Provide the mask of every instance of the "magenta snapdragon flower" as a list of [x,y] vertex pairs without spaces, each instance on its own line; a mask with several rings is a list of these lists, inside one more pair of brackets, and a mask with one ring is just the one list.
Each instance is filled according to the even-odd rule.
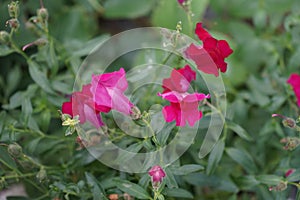
[[292,73],[287,81],[287,83],[289,83],[292,87],[295,94],[297,98],[297,102],[299,107],[300,107],[300,75],[295,73],[293,73],[293,75]]
[[213,74],[217,77],[219,74],[219,70],[224,73],[227,69],[227,63],[223,60],[234,52],[230,47],[226,40],[218,40],[211,36],[209,32],[208,32],[202,27],[202,23],[197,23],[195,31],[196,34],[203,44],[202,46],[197,46],[192,43],[186,50],[185,53],[188,58],[192,60],[196,63],[198,69],[205,73],[209,74]]
[[151,177],[152,183],[157,184],[157,183],[161,183],[163,179],[166,175],[166,174],[162,168],[158,165],[154,166],[148,171],[148,173]]

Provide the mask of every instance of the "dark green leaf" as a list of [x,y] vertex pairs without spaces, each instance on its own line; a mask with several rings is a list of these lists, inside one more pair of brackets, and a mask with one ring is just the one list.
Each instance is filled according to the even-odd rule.
[[253,141],[253,138],[247,133],[245,129],[244,129],[239,125],[231,121],[226,121],[227,128],[230,129],[236,133],[242,138],[248,141]]
[[233,148],[228,148],[227,147],[226,152],[232,159],[238,163],[249,173],[253,173],[257,172],[257,168],[254,162],[252,156],[247,153],[246,152],[239,149]]
[[165,170],[166,174],[165,181],[166,179],[166,184],[168,187],[169,188],[178,188],[178,185],[176,180],[172,172],[169,168],[166,168]]
[[102,199],[107,200],[106,195],[100,184],[96,178],[91,174],[87,172],[85,172],[85,176],[87,180],[87,183],[90,185],[92,194],[93,194],[93,199],[96,200],[104,200]]
[[222,157],[225,145],[224,141],[220,139],[214,147],[209,156],[208,162],[206,170],[206,173],[209,174],[213,173],[217,167]]
[[169,188],[165,188],[164,191],[166,195],[167,196],[181,198],[185,198],[192,199],[194,198],[192,194],[188,191],[184,189],[180,188],[175,188],[171,189]]
[[115,178],[114,181],[118,189],[122,190],[124,192],[128,193],[130,195],[140,199],[151,199],[151,197],[147,192],[147,191],[140,186],[136,184],[126,180],[119,179]]
[[185,175],[196,172],[200,170],[203,170],[204,168],[203,166],[195,164],[187,164],[189,165],[184,165],[178,168],[177,167],[173,169],[172,170],[173,174],[176,175]]
[[31,77],[42,89],[51,94],[55,94],[54,93],[51,87],[48,79],[47,78],[46,73],[45,73],[42,71],[40,69],[38,65],[38,64],[33,61],[31,61],[27,64],[29,64],[29,72]]
[[282,181],[283,179],[282,177],[275,175],[258,175],[257,177],[256,175],[256,180],[260,182],[261,183],[269,185],[276,185]]
[[12,53],[13,52],[14,52],[12,49],[5,45],[1,45],[0,43],[0,57],[3,56],[5,56]]
[[0,146],[0,162],[9,168],[13,170],[16,170],[17,168],[15,161],[9,156],[8,152],[6,147]]

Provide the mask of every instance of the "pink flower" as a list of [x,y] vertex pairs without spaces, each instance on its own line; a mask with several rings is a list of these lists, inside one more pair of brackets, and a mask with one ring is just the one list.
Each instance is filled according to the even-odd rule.
[[91,87],[91,91],[93,94],[93,100],[97,105],[111,108],[128,115],[131,113],[131,109],[133,105],[124,94],[125,90],[127,89],[128,85],[126,78],[124,69],[122,68],[118,71],[104,74],[100,75],[93,75],[92,78]]
[[76,92],[73,93],[71,97],[69,102],[64,102],[62,106],[62,111],[64,114],[68,114],[73,117],[78,115],[79,117],[80,123],[84,123],[87,121],[91,122],[95,127],[99,128],[99,127],[104,125],[104,124],[101,119],[100,112],[109,112],[111,108],[104,106],[95,104],[93,101],[93,96],[90,90],[92,84],[88,84],[83,86],[82,91]]
[[190,94],[188,93],[180,93],[175,91],[171,91],[166,93],[161,94],[159,93],[158,95],[167,100],[171,102],[169,106],[165,106],[162,111],[166,122],[171,122],[175,120],[176,122],[176,126],[181,126],[181,127],[186,125],[186,121],[188,122],[190,126],[194,126],[195,122],[201,119],[203,114],[202,113],[202,112],[198,110],[198,102],[210,97],[210,95],[208,95],[197,93]]
[[287,83],[289,83],[292,87],[297,98],[298,105],[300,108],[300,75],[299,75],[295,73],[293,75],[292,73],[287,81]]
[[171,77],[163,80],[163,86],[162,86],[164,89],[163,93],[171,91],[184,92],[185,92],[188,90],[191,81],[196,79],[196,72],[191,69],[189,65],[184,66],[186,67],[176,70],[177,69],[173,69],[171,73]]
[[151,176],[152,180],[153,183],[157,183],[160,182],[158,183],[162,182],[163,178],[167,175],[166,174],[162,168],[160,166],[156,165],[157,166],[153,166],[149,171],[148,174]]
[[178,3],[182,5],[185,1],[186,0],[178,0]]
[[212,37],[209,32],[202,28],[202,23],[197,23],[195,32],[200,40],[203,42],[203,46],[197,46],[192,44],[187,48],[185,52],[188,58],[192,59],[196,64],[199,70],[203,71],[205,73],[209,74],[213,74],[217,77],[219,74],[219,70],[224,73],[227,69],[227,63],[223,60],[228,56],[233,53],[233,52],[226,40],[218,40]]
[[287,177],[294,173],[296,170],[294,169],[290,169],[286,171],[288,172],[285,173],[285,177]]

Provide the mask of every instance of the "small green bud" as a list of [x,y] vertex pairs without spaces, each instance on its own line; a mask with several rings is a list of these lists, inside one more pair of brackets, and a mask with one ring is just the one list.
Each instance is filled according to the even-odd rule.
[[9,16],[12,18],[17,18],[19,14],[19,3],[18,1],[14,2],[16,1],[12,1],[9,5],[8,3],[8,8]]
[[4,31],[0,31],[0,43],[7,44],[10,42],[10,37],[8,32]]
[[18,19],[14,18],[9,20],[5,23],[7,24],[11,27],[10,28],[18,29],[20,27],[20,23],[19,23]]
[[9,144],[8,147],[8,152],[11,156],[15,158],[19,158],[23,155],[22,151],[22,147],[16,143],[12,144]]
[[158,196],[158,200],[165,200],[164,196],[161,194]]
[[47,173],[45,169],[43,168],[42,167],[38,173],[37,173],[36,177],[40,183],[41,182],[42,182],[46,180],[47,178]]
[[42,22],[44,22],[48,21],[48,20],[49,15],[47,9],[45,8],[41,8],[37,10],[37,15],[39,20],[40,18]]

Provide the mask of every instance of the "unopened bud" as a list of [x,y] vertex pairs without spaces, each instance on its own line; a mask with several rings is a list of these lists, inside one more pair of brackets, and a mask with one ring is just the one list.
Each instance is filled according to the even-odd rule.
[[283,181],[281,181],[278,185],[270,187],[269,186],[269,191],[274,191],[272,190],[277,191],[283,191],[287,189],[287,182]]
[[294,137],[286,137],[288,138],[284,138],[280,140],[280,143],[286,143],[284,147],[285,150],[293,150],[299,146],[300,144],[300,138]]
[[41,8],[37,10],[37,15],[39,20],[40,19],[43,21],[41,22],[46,22],[47,21],[49,16],[48,12],[46,8]]
[[37,173],[36,177],[40,183],[41,182],[42,182],[46,180],[47,178],[47,173],[45,169],[43,168],[42,167],[38,173]]
[[8,32],[4,31],[0,31],[0,43],[7,44],[10,42],[10,37]]
[[20,27],[20,23],[19,23],[18,19],[14,18],[9,20],[5,23],[8,24],[10,28],[17,29]]
[[294,128],[296,127],[296,123],[294,119],[290,118],[287,118],[282,121],[282,122],[285,127]]
[[13,144],[9,144],[8,147],[8,152],[11,156],[15,158],[19,158],[23,155],[22,151],[22,147],[19,145],[15,143]]
[[16,1],[12,1],[9,5],[8,3],[8,8],[9,16],[12,18],[17,18],[19,14],[19,3],[18,1],[14,2]]
[[109,200],[118,200],[119,198],[118,194],[111,194],[108,196]]

